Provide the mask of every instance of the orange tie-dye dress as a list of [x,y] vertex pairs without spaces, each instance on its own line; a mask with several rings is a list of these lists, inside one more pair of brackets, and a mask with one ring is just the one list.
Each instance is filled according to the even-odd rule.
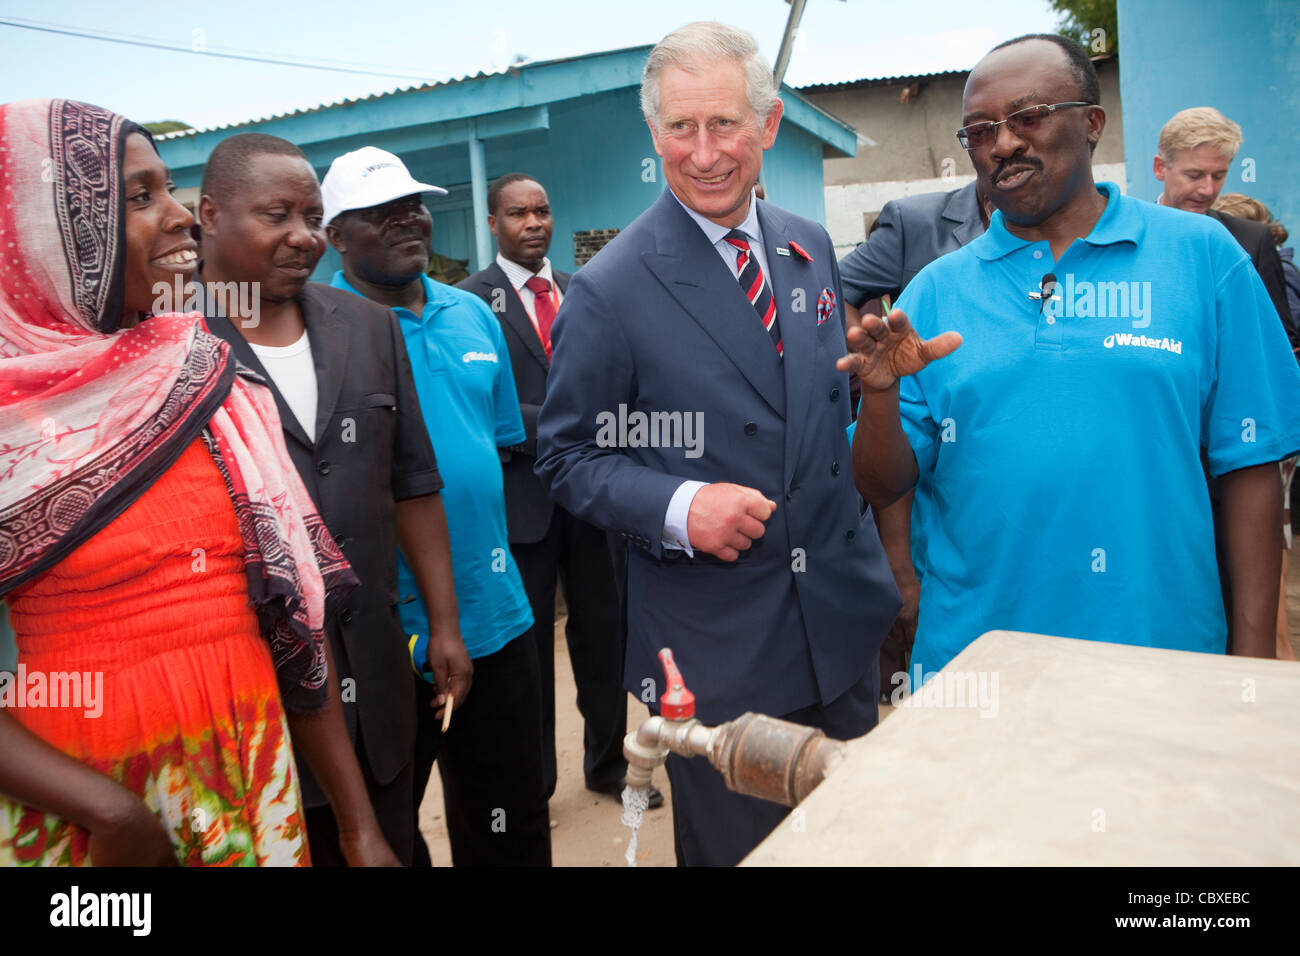
[[[241,538],[235,512],[221,476],[201,439],[195,440],[170,469],[115,520],[49,571],[7,596],[30,706],[10,706],[7,712],[42,739],[136,792],[163,820],[182,865],[309,865],[296,769],[271,657],[248,599]],[[0,796],[0,865],[89,865],[88,832],[71,822]],[[50,675],[81,673],[81,699],[52,699]],[[102,701],[86,699],[93,691],[96,674],[102,674]],[[33,674],[45,677],[45,701],[29,692],[38,683]]]

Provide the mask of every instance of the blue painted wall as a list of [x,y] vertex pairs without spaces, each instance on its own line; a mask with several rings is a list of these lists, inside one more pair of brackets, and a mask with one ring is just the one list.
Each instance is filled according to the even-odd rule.
[[[1241,126],[1245,140],[1223,188],[1262,200],[1295,237],[1300,237],[1300,159],[1300,0],[1119,0],[1119,50],[1125,150],[1131,195],[1154,201],[1163,188],[1150,171],[1160,129],[1176,111],[1195,106],[1213,106]],[[1254,182],[1243,180],[1246,159],[1253,160]]]

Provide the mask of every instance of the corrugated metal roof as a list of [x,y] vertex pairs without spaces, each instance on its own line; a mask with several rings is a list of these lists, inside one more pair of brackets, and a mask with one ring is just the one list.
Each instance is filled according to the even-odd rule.
[[237,128],[292,116],[301,115],[401,94],[432,89],[443,86],[449,86],[494,75],[499,75],[532,64],[517,64],[494,71],[481,71],[475,74],[429,83],[412,85],[351,98],[347,98],[289,111],[250,118],[234,122],[174,131],[153,137],[157,140],[178,139],[203,133]]
[[156,136],[156,140],[180,139],[208,132],[233,129],[288,117],[313,113],[333,108],[415,92],[456,85],[493,76],[598,56],[614,55],[640,49],[651,50],[650,44],[558,58],[513,64],[502,68],[424,84],[415,84],[353,98],[346,98],[299,109],[210,126],[175,131]]
[[939,77],[958,76],[968,74],[970,69],[965,69],[872,78],[864,78],[834,83],[816,84],[799,87],[798,91],[804,94],[826,92],[838,90],[842,91],[879,86],[904,85],[914,81]]
[[[967,75],[971,68],[963,69],[859,79],[832,83],[814,84],[798,87],[799,93],[814,93],[882,86],[904,85],[913,81],[953,76]],[[1117,58],[1114,52],[1090,56],[1090,60],[1096,65]]]

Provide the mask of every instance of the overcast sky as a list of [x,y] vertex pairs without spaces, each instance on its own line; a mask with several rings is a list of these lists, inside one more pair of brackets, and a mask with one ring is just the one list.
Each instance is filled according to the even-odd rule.
[[[542,60],[651,43],[692,19],[718,19],[754,31],[768,60],[775,60],[789,8],[783,0],[548,0],[526,4],[510,0],[376,0],[372,3],[282,0],[230,0],[221,3],[176,1],[164,4],[134,0],[45,0],[41,4],[0,0],[0,20],[19,20],[49,28],[125,37],[184,49],[176,52],[0,25],[0,103],[35,97],[66,97],[94,102],[141,122],[177,118],[201,127],[253,118],[428,81],[458,77],[508,65],[517,55]],[[794,86],[970,67],[991,45],[1018,34],[1055,30],[1055,18],[1044,0],[998,0],[995,19],[987,4],[969,0],[809,0],[785,79]],[[352,74],[207,57],[188,52],[197,45],[215,51],[330,62],[391,76]]]

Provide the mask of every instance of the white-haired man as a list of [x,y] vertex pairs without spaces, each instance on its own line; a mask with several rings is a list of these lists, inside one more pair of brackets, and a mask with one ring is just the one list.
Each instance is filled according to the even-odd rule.
[[1164,186],[1158,202],[1163,205],[1209,216],[1222,223],[1249,255],[1273,302],[1293,348],[1300,347],[1300,317],[1292,316],[1286,294],[1286,286],[1280,258],[1268,227],[1212,209],[1243,140],[1240,126],[1212,107],[1196,107],[1177,112],[1162,128],[1158,141],[1158,152],[1153,160],[1153,174]]
[[[872,521],[860,515],[845,431],[849,418],[847,375],[834,367],[845,346],[839,270],[825,229],[754,198],[763,152],[774,144],[783,110],[769,72],[750,34],[714,23],[695,23],[669,34],[649,55],[643,77],[641,103],[669,190],[573,277],[553,329],[553,357],[547,395],[539,417],[537,473],[558,503],[581,518],[629,538],[627,688],[652,705],[665,682],[655,652],[670,645],[705,724],[722,722],[751,709],[822,727],[831,736],[851,739],[875,725],[878,649],[900,603]],[[725,790],[720,776],[703,761],[668,758],[679,863],[733,865],[779,824],[787,809]],[[634,413],[683,426],[650,442],[636,428],[614,435],[600,425]]]

